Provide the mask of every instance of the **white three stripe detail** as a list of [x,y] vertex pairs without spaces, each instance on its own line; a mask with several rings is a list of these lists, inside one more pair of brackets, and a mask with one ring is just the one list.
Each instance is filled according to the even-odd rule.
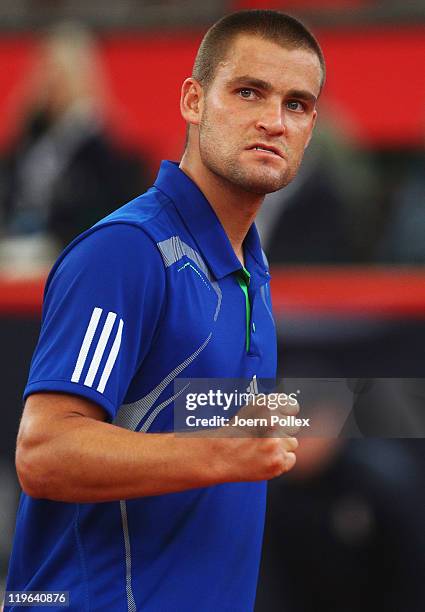
[[124,320],[120,319],[118,330],[115,338],[109,355],[102,374],[97,390],[101,393],[103,393],[118,355],[121,343],[123,326],[123,321]]
[[109,312],[101,334],[85,380],[84,383],[85,386],[91,387],[100,365],[101,360],[114,324],[117,314],[113,312]]
[[95,307],[92,313],[92,315],[85,334],[77,360],[75,368],[71,378],[72,382],[78,383],[93,339],[96,330],[103,310],[101,308]]

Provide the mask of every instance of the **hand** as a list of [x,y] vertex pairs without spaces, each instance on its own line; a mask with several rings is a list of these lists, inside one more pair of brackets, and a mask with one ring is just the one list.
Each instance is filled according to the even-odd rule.
[[296,457],[294,452],[298,447],[298,441],[294,436],[300,428],[286,425],[285,417],[296,416],[299,412],[299,406],[297,402],[283,402],[283,394],[271,394],[261,403],[255,398],[235,415],[228,425],[215,431],[215,436],[220,436],[223,442],[222,455],[227,462],[227,468],[235,480],[241,480],[245,481],[270,479],[279,476],[293,468],[296,462]]
[[248,481],[267,480],[281,475],[292,469],[296,462],[296,456],[294,451],[298,448],[298,440],[293,437],[258,437],[254,438],[248,437],[224,437],[215,440],[217,451],[221,453],[220,458],[225,476],[224,481]]
[[[300,408],[298,402],[282,393],[271,394],[252,397],[250,402],[240,410],[238,412],[231,421],[228,432],[230,436],[255,437],[293,437],[299,432],[300,428],[292,422],[299,412]],[[224,433],[224,428],[220,430]]]

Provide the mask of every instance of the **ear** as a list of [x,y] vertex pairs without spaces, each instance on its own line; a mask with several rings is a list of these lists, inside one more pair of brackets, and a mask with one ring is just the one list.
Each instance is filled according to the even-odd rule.
[[204,95],[203,89],[199,82],[191,77],[185,80],[182,86],[180,104],[181,115],[188,124],[199,125],[202,115]]
[[316,108],[313,112],[312,121],[309,135],[304,148],[306,149],[308,146],[311,140],[314,128],[317,118],[317,111]]

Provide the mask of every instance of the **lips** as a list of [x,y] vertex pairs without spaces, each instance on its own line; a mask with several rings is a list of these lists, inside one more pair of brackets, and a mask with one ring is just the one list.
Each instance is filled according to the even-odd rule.
[[282,151],[278,148],[277,147],[262,143],[256,143],[247,148],[250,150],[258,150],[258,151],[276,155],[282,158],[284,157],[284,155]]

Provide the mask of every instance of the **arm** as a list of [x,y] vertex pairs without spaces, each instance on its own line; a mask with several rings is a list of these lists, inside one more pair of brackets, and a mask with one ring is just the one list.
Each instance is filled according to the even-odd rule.
[[24,491],[34,497],[70,502],[100,502],[163,494],[232,481],[262,480],[277,476],[291,469],[295,463],[296,438],[233,438],[178,436],[171,434],[151,434],[129,431],[105,422],[106,414],[99,406],[81,397],[56,393],[38,393],[30,396],[27,400],[18,435],[16,463],[19,480]]

